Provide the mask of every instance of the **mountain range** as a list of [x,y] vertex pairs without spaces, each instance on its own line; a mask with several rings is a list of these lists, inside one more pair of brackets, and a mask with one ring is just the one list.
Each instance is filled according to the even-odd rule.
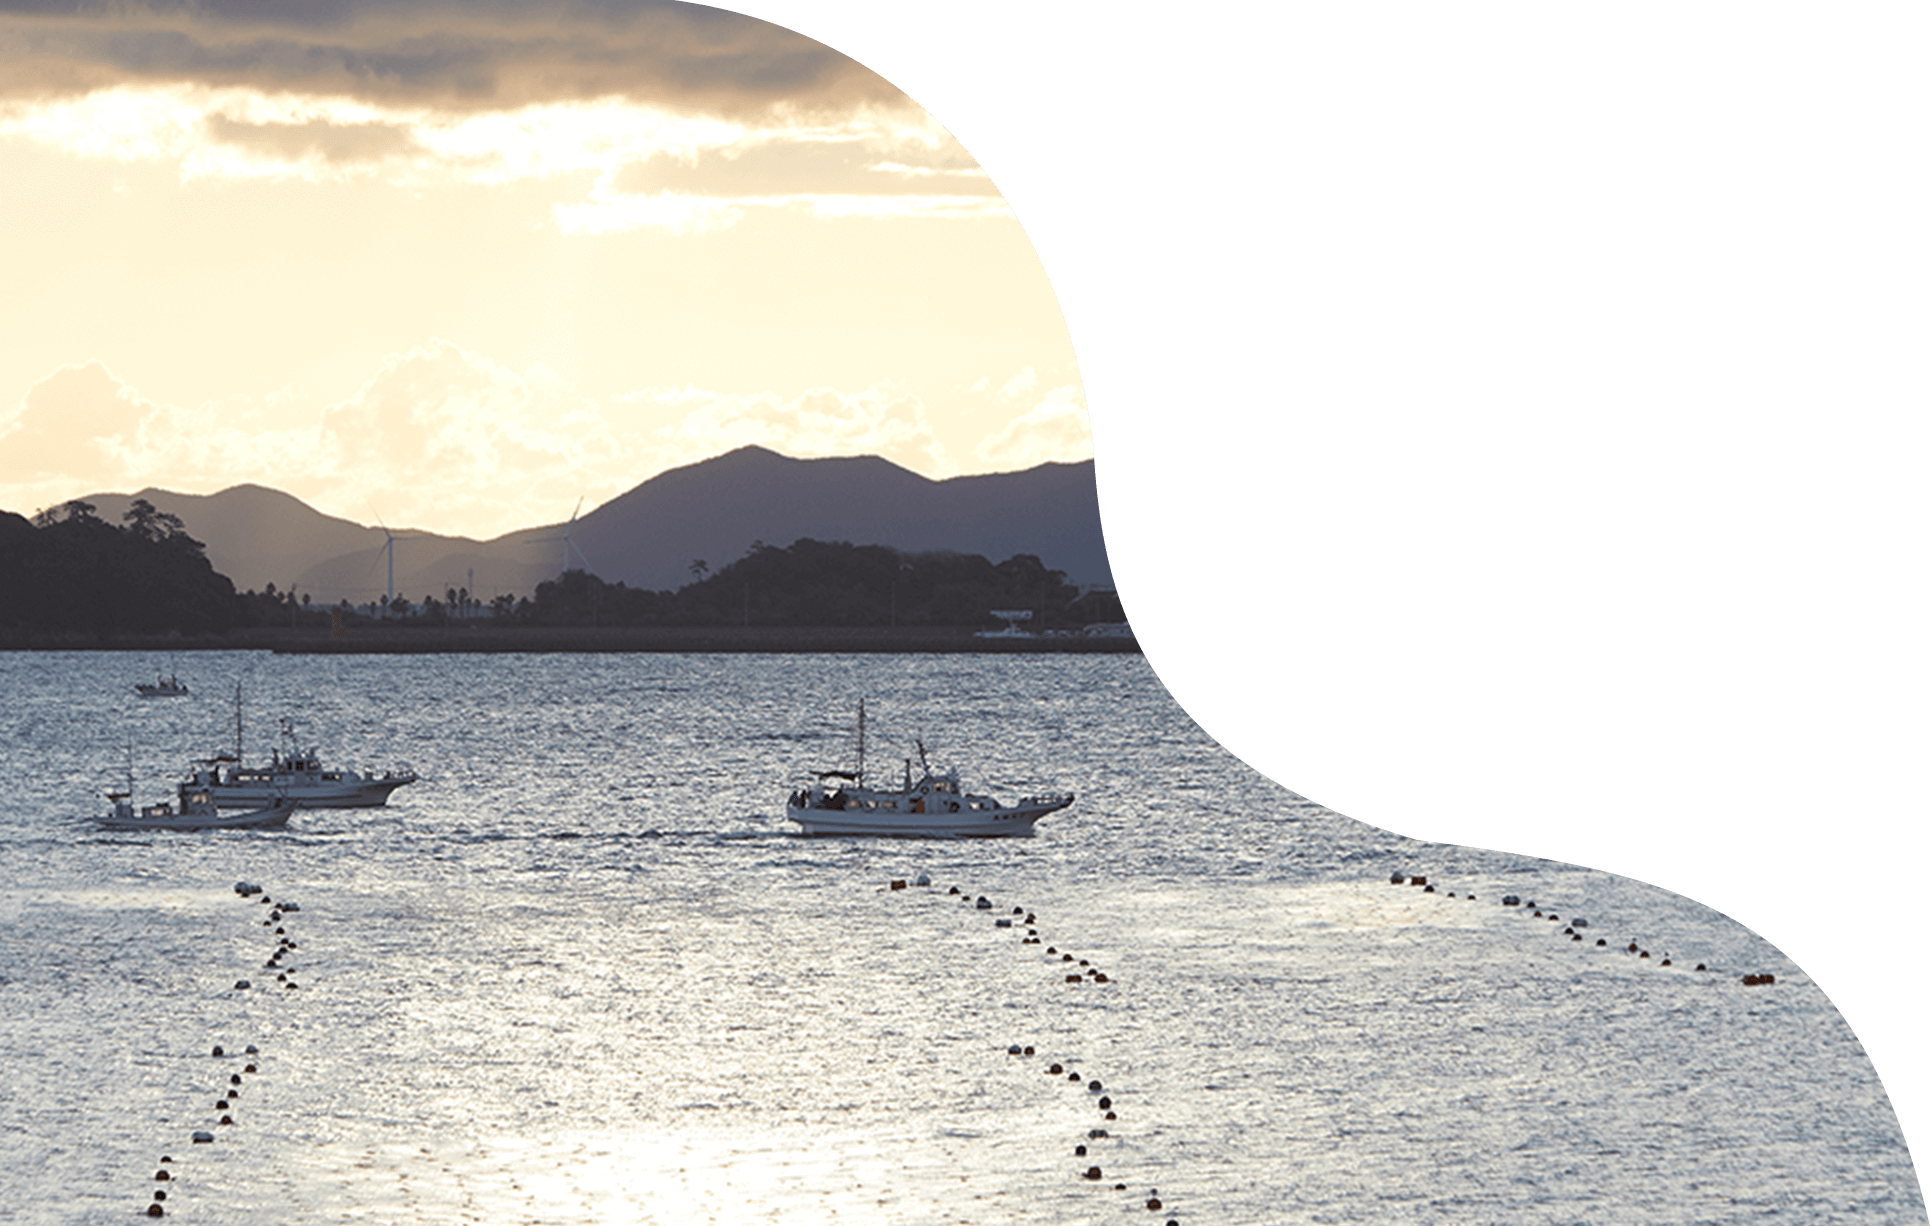
[[783,548],[799,538],[887,545],[905,552],[946,550],[1002,560],[1018,553],[1034,554],[1078,584],[1110,585],[1092,462],[1045,464],[1020,472],[930,480],[877,456],[799,459],[751,446],[657,475],[572,522],[522,529],[487,541],[363,525],[323,514],[286,493],[256,485],[239,485],[209,496],[154,489],[87,496],[101,517],[115,523],[137,497],[182,520],[188,534],[206,544],[209,561],[241,590],[292,589],[319,603],[366,603],[386,593],[391,548],[396,592],[413,600],[462,588],[484,602],[500,594],[526,595],[570,565],[636,588],[671,591],[691,581],[697,560],[715,572],[761,543]]

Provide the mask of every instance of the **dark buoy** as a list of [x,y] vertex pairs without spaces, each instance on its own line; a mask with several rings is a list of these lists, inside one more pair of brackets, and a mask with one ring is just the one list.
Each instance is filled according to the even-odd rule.
[[907,889],[907,881],[900,879],[894,879],[889,882],[889,889],[894,891]]
[[1393,873],[1390,878],[1390,883],[1394,885],[1399,885],[1404,884],[1405,880],[1404,876],[1399,873]]
[[160,1204],[156,1203],[151,1203],[146,1212],[149,1217],[159,1217],[164,1216],[164,1210]]
[[1107,1111],[1103,1118],[1109,1121],[1115,1121],[1117,1118],[1116,1113],[1111,1111]]
[[234,1122],[231,1116],[225,1114],[220,1117],[217,1123],[222,1126],[233,1125]]
[[1636,942],[1631,941],[1627,947],[1628,952],[1635,952],[1640,948]]
[[1087,1156],[1087,1146],[1082,1144],[1075,1147],[1074,1156]]
[[166,1164],[171,1164],[172,1162],[171,1156],[163,1155],[160,1160],[161,1163]]
[[235,982],[235,990],[246,990],[251,987],[250,980],[242,979]]
[[1058,1063],[1054,1063],[1047,1070],[1048,1074],[1055,1075],[1062,1073],[1064,1070],[1062,1065]]
[[1055,947],[1048,947],[1045,951],[1047,955],[1057,954],[1058,952]]
[[1088,1135],[1090,1139],[1097,1139],[1109,1137],[1108,1131],[1104,1129],[1090,1129]]
[[1093,1079],[1088,1082],[1087,1087],[1088,1091],[1095,1092],[1099,1091],[1103,1088],[1100,1080]]
[[1009,1046],[1007,1050],[1009,1055],[1020,1055],[1022,1048],[1018,1045],[1014,1044],[1014,1045]]
[[1408,884],[1412,886],[1425,887],[1428,883],[1427,876],[1413,876],[1409,878]]
[[1023,1048],[1023,1055],[1030,1056],[1035,1054],[1034,1046],[1028,1045]]
[[167,1181],[171,1178],[168,1172],[164,1170],[158,1170],[155,1175],[155,1180],[163,1182]]
[[1647,951],[1640,951],[1639,957],[1643,959],[1648,959],[1652,955]]
[[230,1085],[241,1085],[241,1078],[239,1074],[231,1074],[230,1081]]
[[1520,905],[1520,897],[1510,894],[1503,897],[1501,901],[1501,905],[1510,907]]
[[1081,1080],[1081,1076],[1076,1072],[1068,1072],[1068,1080],[1075,1082]]
[[1146,1203],[1147,1209],[1157,1211],[1163,1207],[1161,1200],[1156,1197],[1150,1197]]
[[225,1111],[229,1109],[230,1103],[225,1099],[216,1101],[214,1109],[221,1111]]
[[1093,979],[1095,983],[1109,983],[1109,977],[1103,973],[1094,972]]
[[212,1057],[222,1057],[225,1053],[223,1047],[219,1045],[215,1045],[212,1050]]
[[1112,1107],[1112,1101],[1109,1096],[1102,1096],[1098,1102],[1098,1106],[1102,1109],[1106,1109]]
[[954,886],[949,889],[948,894],[955,896],[961,893],[957,886]]
[[975,905],[978,909],[987,910],[991,909],[993,905],[987,897],[983,896],[979,896]]
[[243,1073],[255,1073],[257,1070],[257,1066],[251,1063],[244,1067]]
[[995,920],[995,927],[1009,930],[1012,926],[1012,919],[1002,917]]
[[1429,893],[1435,893],[1436,891],[1435,887],[1431,885],[1424,886],[1424,892]]
[[1672,960],[1668,958],[1664,958],[1660,963],[1661,966],[1672,966]]
[[1694,969],[1699,972],[1706,971],[1706,964],[1698,963]]
[[1085,1173],[1084,1177],[1090,1180],[1097,1180],[1102,1178],[1102,1173],[1101,1168],[1095,1165],[1089,1167]]
[[158,1202],[167,1200],[167,1193],[163,1190],[155,1190],[153,1199]]
[[1606,943],[1605,939],[1599,939],[1595,942],[1597,947],[1605,947]]
[[200,1144],[212,1143],[214,1139],[213,1134],[204,1130],[197,1130],[192,1134],[191,1139],[193,1143]]

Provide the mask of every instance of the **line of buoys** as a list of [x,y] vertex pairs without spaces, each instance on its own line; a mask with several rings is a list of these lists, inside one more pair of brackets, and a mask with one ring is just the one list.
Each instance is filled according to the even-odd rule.
[[[1530,900],[1524,904],[1518,895],[1508,894],[1501,898],[1502,907],[1520,907],[1525,911],[1532,910],[1533,916],[1545,918],[1552,922],[1560,922],[1560,916],[1551,911],[1544,915],[1537,902]],[[1635,960],[1652,960],[1658,967],[1671,968],[1675,965],[1671,954],[1665,950],[1659,960],[1652,959],[1652,951],[1641,948],[1639,941],[1631,940],[1623,952],[1634,956]],[[1590,927],[1589,919],[1571,916],[1560,935],[1568,935],[1573,943],[1584,942],[1585,938],[1581,931]],[[1766,972],[1743,975],[1742,980],[1743,986],[1767,986],[1775,983],[1775,975]],[[1394,872],[1390,877],[1391,884],[1419,884],[1426,881],[1426,877],[1413,877]],[[1595,948],[1608,948],[1606,938],[1597,938],[1594,943]],[[1707,972],[1707,963],[1699,962],[1694,967],[1694,972]],[[1476,896],[1470,892],[1466,899],[1473,900]],[[1451,891],[1446,897],[1455,897]]]
[[[250,1060],[239,1073],[230,1074],[224,1091],[213,1106],[220,1114],[213,1128],[237,1128],[236,1112],[243,1085],[243,1074],[257,1074],[259,1065]],[[271,905],[272,909],[264,925],[279,925],[290,915],[300,910],[299,905],[291,901],[273,904],[260,885],[239,880],[233,887],[235,894],[244,900],[258,895],[260,903]],[[296,948],[296,943],[285,935],[285,927],[276,926],[277,947],[266,963],[266,969],[275,969],[283,958]],[[172,1156],[163,1154],[152,1181],[174,1185],[178,1178],[166,1168],[173,1164]],[[168,1198],[167,1190],[156,1189],[144,1212],[151,1217],[165,1216],[163,1204]],[[190,1142],[195,1145],[215,1144],[216,1132],[205,1128],[191,1131]],[[220,1060],[228,1056],[224,1045],[217,1043],[210,1048],[210,1058]],[[243,1050],[246,1056],[252,1057],[260,1055],[260,1048],[250,1042]],[[246,991],[252,987],[248,979],[235,980],[235,991]],[[276,976],[289,989],[297,986],[285,972]]]
[[[1098,1077],[1089,1077],[1059,1061],[1051,1061],[1045,1068],[1046,1075],[1075,1084],[1083,1083],[1087,1093],[1100,1095],[1095,1103],[1106,1121],[1116,1121],[1118,1117],[1110,1096],[1101,1093],[1105,1086]],[[1110,983],[1109,976],[1092,966],[1090,959],[1075,958],[1072,953],[1060,951],[1055,945],[1044,949],[1045,957],[1057,959],[1057,965],[1065,968],[1075,963],[1082,971],[1064,974],[1064,982],[1070,985],[1089,982],[1102,985]],[[1010,914],[1014,917],[1022,916],[1026,929],[1019,943],[1024,947],[1043,944],[1036,925],[1037,914],[1022,907],[1013,907]],[[992,910],[995,906],[985,894],[975,896],[952,885],[946,896],[956,896],[980,910]],[[1034,1046],[1011,1043],[1006,1048],[1007,1056],[1028,1057],[1035,1055]],[[1096,1182],[1104,1177],[1100,1166],[1092,1165],[1083,1172],[1083,1179]],[[1087,1134],[1086,1141],[1107,1139],[1111,1136],[1106,1128],[1091,1128]],[[1001,917],[994,920],[995,929],[1010,929],[1015,926],[1012,918]],[[1148,1194],[1148,1209],[1156,1209],[1161,1206],[1156,1189]],[[1074,1146],[1074,1156],[1088,1156],[1088,1144],[1079,1143]],[[930,878],[921,872],[915,880],[920,887],[930,887]],[[1424,879],[1414,882],[1428,892],[1434,892]],[[1117,1191],[1126,1191],[1127,1184],[1117,1183],[1112,1186]],[[893,891],[903,888],[894,879],[888,888]],[[1167,1226],[1179,1226],[1175,1218]]]

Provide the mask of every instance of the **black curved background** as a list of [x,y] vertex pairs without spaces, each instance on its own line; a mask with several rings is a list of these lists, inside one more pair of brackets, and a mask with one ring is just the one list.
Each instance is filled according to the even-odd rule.
[[1106,544],[1124,607],[1160,681],[1226,749],[1302,796],[1410,838],[1538,855],[1650,882],[1724,912],[1802,965],[1858,1033],[1909,1132],[1921,1081],[1914,1049],[1915,833],[1923,805],[1859,787],[1875,750],[1844,730],[1863,715],[1832,686],[1839,626],[1813,612],[1833,598],[1775,485],[1755,485],[1728,431],[1706,431],[1740,389],[1775,381],[1773,347],[1740,338],[1770,305],[1761,278],[1705,224],[1738,189],[1695,168],[1693,115],[1619,107],[1612,115],[1519,67],[1480,66],[1317,30],[1245,36],[1208,14],[997,11],[905,25],[762,7],[758,14],[830,44],[894,81],[964,142],[1013,205],[1058,293],[1087,388]]

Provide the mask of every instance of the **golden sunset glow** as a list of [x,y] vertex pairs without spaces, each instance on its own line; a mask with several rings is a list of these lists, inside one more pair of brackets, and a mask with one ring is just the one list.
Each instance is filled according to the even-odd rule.
[[0,310],[0,505],[23,513],[89,492],[157,486],[202,494],[247,481],[281,488],[328,512],[366,520],[371,503],[392,523],[483,538],[556,517],[580,497],[592,506],[666,469],[752,442],[798,456],[877,453],[933,478],[1090,457],[1084,399],[1062,317],[1028,240],[983,170],[933,118],[862,67],[802,36],[718,11],[655,5],[625,16],[481,10],[340,11],[271,18],[133,11],[114,17],[0,17],[11,50],[0,102],[0,177],[30,189],[6,194],[0,216],[13,292]]

